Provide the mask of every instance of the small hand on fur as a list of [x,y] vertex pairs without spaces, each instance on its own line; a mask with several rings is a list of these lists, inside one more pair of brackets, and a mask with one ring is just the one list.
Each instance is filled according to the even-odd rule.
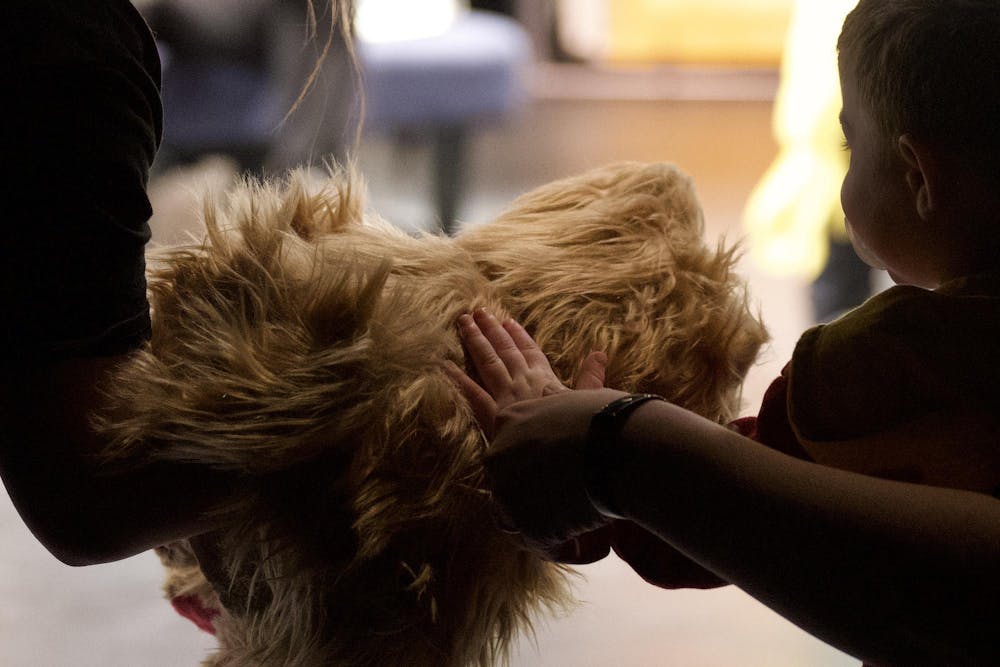
[[[495,417],[506,407],[516,402],[569,390],[554,373],[544,353],[520,324],[511,318],[499,322],[492,314],[480,309],[471,314],[464,314],[458,319],[459,334],[482,386],[451,362],[447,370],[467,399],[481,428],[488,438],[493,437]],[[602,352],[592,352],[581,364],[575,385],[577,389],[603,388],[607,356]]]
[[[495,434],[498,418],[505,409],[519,402],[572,390],[561,383],[552,370],[547,358],[529,334],[515,320],[508,318],[501,323],[492,315],[480,309],[471,315],[463,314],[458,321],[460,337],[481,382],[481,386],[453,364],[449,366],[449,372],[468,400],[484,432],[491,440]],[[530,534],[523,536],[534,548],[544,550],[557,562],[584,564],[601,559],[610,552],[610,532],[602,529],[608,522],[596,512],[581,526],[579,518],[573,529],[567,531],[568,539],[549,540]],[[603,352],[592,352],[582,362],[575,385],[578,390],[603,388],[607,357]],[[491,446],[485,458],[487,471],[491,471],[505,459],[502,450]],[[511,506],[500,509],[503,522],[511,522]]]

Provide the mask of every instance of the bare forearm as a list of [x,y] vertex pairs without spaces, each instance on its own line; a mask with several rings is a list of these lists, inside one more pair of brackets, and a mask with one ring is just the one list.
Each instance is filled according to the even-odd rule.
[[0,470],[12,500],[32,532],[59,560],[76,566],[125,558],[162,543],[213,529],[215,520],[207,512],[231,494],[236,481],[215,472],[193,466],[145,465],[112,472],[102,465],[98,453],[104,444],[90,427],[89,418],[93,409],[100,409],[100,382],[123,357],[70,361],[48,369],[37,369],[6,378],[0,407]]
[[737,585],[817,636],[851,653],[878,664],[997,664],[1000,659],[1000,637],[994,632],[1000,620],[1000,502],[986,495],[891,482],[830,469],[784,456],[666,403],[645,405],[627,422],[622,441],[630,443],[613,492],[628,515],[688,556]]

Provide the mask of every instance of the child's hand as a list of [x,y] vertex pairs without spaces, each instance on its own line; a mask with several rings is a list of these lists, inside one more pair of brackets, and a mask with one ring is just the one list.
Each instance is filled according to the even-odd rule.
[[[527,542],[545,550],[552,559],[567,563],[582,564],[600,560],[609,553],[611,532],[607,528],[607,520],[593,508],[578,482],[580,460],[573,446],[561,456],[547,456],[544,448],[526,447],[518,457],[517,448],[491,447],[485,462],[490,471],[496,497],[505,510],[507,522],[521,531]],[[573,393],[555,375],[545,355],[526,331],[513,320],[500,321],[484,311],[477,311],[473,316],[465,315],[459,319],[459,328],[463,343],[483,386],[477,383],[456,366],[449,367],[449,372],[468,400],[481,427],[491,441],[496,434],[498,413],[513,406],[527,406],[532,399]],[[603,352],[593,352],[582,363],[575,383],[577,389],[602,389],[607,358]],[[560,502],[566,497],[558,490],[568,486],[574,487],[580,502],[568,503],[564,516],[550,523],[551,513],[537,510],[549,505],[554,491]],[[542,465],[531,465],[535,472],[536,488],[519,497],[525,477],[518,470],[522,462],[534,460],[540,454]],[[562,448],[556,446],[550,453]]]
[[[499,413],[496,423],[496,432],[486,452],[484,463],[489,474],[494,498],[503,510],[512,527],[521,533],[525,541],[552,554],[563,554],[571,540],[579,539],[607,525],[610,520],[595,508],[587,491],[590,474],[586,466],[584,450],[592,415],[610,402],[622,396],[622,392],[606,389],[582,391],[562,391],[540,398],[516,402]],[[611,537],[606,532],[597,534]]]
[[[473,315],[462,315],[458,320],[459,334],[483,386],[481,386],[455,365],[448,366],[449,372],[469,402],[477,421],[489,439],[493,437],[495,416],[504,408],[514,403],[569,390],[554,373],[545,355],[528,333],[512,318],[501,323],[493,315],[478,309]],[[592,352],[581,364],[576,381],[576,389],[595,389],[603,387],[607,357],[603,352]]]

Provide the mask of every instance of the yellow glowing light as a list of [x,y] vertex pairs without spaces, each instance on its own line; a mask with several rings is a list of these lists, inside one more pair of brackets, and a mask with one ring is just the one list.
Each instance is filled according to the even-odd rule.
[[[630,0],[604,0],[610,30],[607,51],[607,58],[616,63],[649,62],[743,64],[773,65],[779,61],[791,10],[791,0]],[[821,5],[826,0],[809,0]]]
[[844,18],[858,0],[798,0],[795,5],[782,59],[781,82],[774,110],[774,132],[779,145],[779,154],[750,196],[744,215],[744,222],[751,237],[751,254],[764,267],[777,274],[794,274],[815,277],[825,264],[831,230],[843,235],[843,216],[839,201],[839,190],[848,164],[838,119],[841,103],[837,65],[836,43]]

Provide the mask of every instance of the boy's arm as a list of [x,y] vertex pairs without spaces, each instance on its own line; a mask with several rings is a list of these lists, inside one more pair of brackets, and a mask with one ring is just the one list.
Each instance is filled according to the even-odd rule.
[[236,491],[237,481],[214,471],[179,465],[151,465],[118,474],[109,473],[99,462],[98,453],[104,444],[89,424],[92,411],[100,408],[101,386],[109,373],[128,356],[77,359],[18,371],[0,384],[0,471],[12,501],[33,533],[59,560],[71,565],[85,565],[127,557],[169,541],[203,532],[215,526],[208,512]]

